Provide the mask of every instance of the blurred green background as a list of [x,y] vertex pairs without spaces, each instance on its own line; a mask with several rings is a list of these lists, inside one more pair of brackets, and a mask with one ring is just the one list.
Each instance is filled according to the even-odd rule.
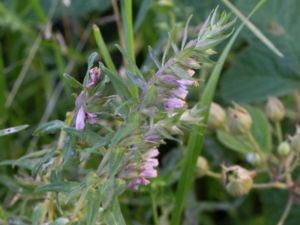
[[[111,0],[70,0],[70,6],[66,0],[0,0],[0,129],[29,123],[29,128],[17,134],[0,138],[0,160],[15,159],[29,152],[41,149],[56,140],[57,136],[33,137],[32,132],[39,124],[54,119],[64,120],[66,112],[73,110],[74,98],[71,91],[64,84],[62,76],[65,72],[82,81],[86,68],[86,62],[88,55],[97,49],[91,30],[93,24],[97,24],[100,28],[118,67],[122,64],[121,55],[113,45],[119,42],[115,16]],[[284,58],[279,58],[263,45],[250,31],[244,30],[227,60],[217,92],[216,99],[225,105],[233,101],[244,103],[260,103],[270,95],[291,96],[295,95],[300,86],[300,31],[299,0],[269,0],[253,19],[254,24],[284,53]],[[173,25],[183,26],[189,15],[193,13],[192,27],[196,28],[217,4],[224,9],[220,0],[134,0],[134,23],[136,56],[138,65],[144,68],[149,65],[148,50],[149,45],[159,52],[162,48]],[[262,224],[275,224],[285,204],[286,193],[271,192],[253,193],[245,199],[231,200],[224,192],[220,184],[208,178],[196,182],[200,200],[210,201],[201,208],[192,205],[191,215],[195,214],[195,220],[200,215],[202,224]],[[10,195],[16,193],[13,179],[15,170],[9,167],[0,167],[0,199],[3,208],[14,211],[6,203]],[[208,138],[204,153],[214,160],[216,165],[224,159],[238,160],[215,142],[212,138]],[[257,2],[252,0],[235,0],[234,4],[246,14]],[[288,221],[287,225],[299,225],[300,210],[295,207]],[[191,220],[190,224],[200,224]],[[197,215],[199,211],[206,213]]]

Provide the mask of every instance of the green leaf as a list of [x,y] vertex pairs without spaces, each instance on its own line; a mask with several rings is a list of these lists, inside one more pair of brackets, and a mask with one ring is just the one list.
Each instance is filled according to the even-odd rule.
[[[55,151],[56,153],[55,149],[47,149],[47,154],[46,154],[40,159],[39,160],[36,164],[33,165],[32,171],[32,175],[35,177],[40,170],[44,167],[46,166],[47,162],[49,162],[49,160],[55,156]],[[20,161],[21,163],[20,159],[16,162],[18,163]]]
[[97,217],[99,213],[99,209],[102,197],[101,193],[99,189],[90,188],[87,199],[88,199],[87,204],[87,218],[86,220],[88,225],[94,225],[96,222]]
[[37,187],[35,191],[38,192],[63,192],[68,193],[72,191],[74,189],[76,189],[79,184],[80,183],[74,182],[54,182],[56,183],[52,183],[45,185],[44,185]]
[[63,127],[62,130],[69,134],[71,136],[78,137],[82,137],[82,132],[78,130],[77,129],[72,127],[66,126],[67,127]]
[[[41,161],[41,164],[43,164],[47,162],[42,160],[45,156],[47,152],[51,152],[54,150],[50,149],[45,149],[43,150],[42,150],[30,153],[16,160],[5,160],[0,162],[0,166],[4,166],[9,165],[13,167],[17,166],[23,168],[31,170],[35,170],[34,169]],[[42,159],[39,158],[42,157]]]
[[[256,102],[265,100],[270,95],[278,96],[287,95],[300,88],[300,72],[299,68],[300,56],[300,47],[298,43],[300,36],[300,18],[296,16],[299,2],[298,0],[289,0],[287,5],[285,1],[277,0],[267,1],[266,6],[253,18],[253,21],[279,49],[283,54],[285,58],[280,58],[275,55],[261,43],[257,41],[256,37],[249,32],[245,33],[240,43],[246,44],[247,48],[241,48],[233,62],[226,71],[223,77],[220,87],[220,94],[226,101],[249,102]],[[252,1],[245,5],[243,0],[239,0],[237,5],[244,12],[249,11],[249,8],[253,5]],[[289,29],[292,23],[293,29]]]
[[65,122],[59,120],[55,120],[53,121],[52,121],[45,123],[41,125],[35,130],[33,134],[37,136],[44,134],[51,134],[59,131],[63,128],[67,126],[65,123]]
[[128,135],[135,131],[140,125],[140,121],[141,119],[139,113],[132,113],[129,117],[127,123],[119,129],[118,130],[114,136],[111,141],[112,146],[114,146],[116,145],[123,139]]
[[155,85],[151,85],[146,93],[144,100],[144,104],[146,105],[152,102],[157,96],[156,87]]
[[0,225],[1,223],[6,224],[7,222],[7,217],[5,212],[1,206],[0,207]]
[[21,126],[12,127],[0,130],[0,136],[10,135],[11,134],[19,132],[29,127],[29,125],[19,125]]
[[90,54],[88,58],[88,66],[87,70],[89,73],[89,70],[93,67],[95,59],[97,58],[98,54],[95,52],[94,52]]
[[40,223],[40,221],[42,217],[43,212],[45,209],[44,205],[41,203],[38,204],[34,207],[32,217],[31,216],[32,225],[39,225]]
[[122,215],[122,214],[118,200],[114,200],[110,208],[109,208],[105,211],[103,217],[104,215],[104,220],[106,224],[113,225],[126,225],[126,223]]
[[283,55],[269,39],[249,20],[230,2],[227,0],[223,0],[224,4],[235,14],[240,18],[243,22],[252,32],[258,39],[272,51],[277,55],[280,57],[283,57]]
[[262,150],[266,152],[271,152],[272,148],[272,141],[270,125],[265,115],[262,111],[257,108],[252,107],[250,106],[246,106],[246,108],[251,115],[253,122],[252,129],[252,133],[255,139],[258,143]]
[[63,76],[64,80],[66,83],[67,84],[71,87],[76,88],[83,88],[83,87],[80,82],[79,82],[74,78],[73,77],[66,73],[64,73]]
[[90,54],[88,58],[88,65],[85,77],[84,76],[84,80],[83,82],[84,86],[86,85],[89,79],[89,72],[92,67],[93,67],[95,59],[97,58],[98,54],[95,52],[94,52]]
[[217,133],[218,140],[224,145],[228,148],[232,150],[236,151],[240,153],[246,154],[253,151],[252,147],[248,144],[247,140],[245,137],[233,135],[223,130],[218,130]]
[[122,166],[122,162],[124,157],[124,153],[125,153],[124,149],[120,148],[114,148],[109,157],[109,161],[108,165],[109,169],[109,177],[113,177],[118,171],[121,166]]
[[65,137],[64,147],[63,152],[63,166],[65,166],[73,157],[74,159],[75,153],[75,137],[73,136],[67,135],[69,136]]
[[121,78],[117,74],[112,71],[107,69],[103,66],[101,66],[101,69],[103,73],[107,75],[112,83],[113,87],[120,97],[129,99],[130,97],[131,99],[131,94],[127,87]]

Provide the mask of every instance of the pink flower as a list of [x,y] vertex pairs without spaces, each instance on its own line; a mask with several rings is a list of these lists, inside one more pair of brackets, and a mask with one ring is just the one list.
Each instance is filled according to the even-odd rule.
[[88,112],[85,112],[83,107],[82,105],[79,109],[78,114],[77,112],[76,122],[76,126],[75,126],[77,130],[83,130],[85,126],[85,122],[86,120],[91,124],[97,123],[96,122],[96,116],[97,118],[96,114]]
[[99,81],[101,73],[101,70],[97,67],[92,68],[89,72],[89,80],[86,85],[87,88],[89,88],[93,86]]
[[89,123],[91,124],[95,124],[97,122],[96,118],[97,118],[96,114],[88,112],[85,112],[86,117]]
[[137,190],[140,185],[146,185],[150,184],[150,181],[147,179],[157,177],[157,172],[156,168],[159,164],[158,159],[154,157],[157,157],[159,153],[160,152],[156,149],[158,148],[152,148],[149,150],[143,155],[144,159],[143,163],[142,163],[140,171],[138,177],[135,178],[131,180],[128,184],[129,187],[135,190]]
[[187,89],[185,88],[187,87],[178,87],[178,88],[171,90],[171,93],[175,95],[177,97],[182,98],[180,99],[185,99],[188,93]]
[[77,130],[81,130],[84,129],[85,125],[85,113],[83,107],[81,106],[77,114],[76,121],[76,128]]
[[174,110],[175,109],[179,109],[184,107],[186,103],[185,101],[175,97],[171,97],[164,99],[164,103],[163,104],[168,113],[169,116],[171,116]]
[[154,125],[156,126],[153,126],[150,130],[146,132],[144,136],[144,140],[147,142],[158,143],[161,141],[161,138],[157,132],[160,127],[159,125]]

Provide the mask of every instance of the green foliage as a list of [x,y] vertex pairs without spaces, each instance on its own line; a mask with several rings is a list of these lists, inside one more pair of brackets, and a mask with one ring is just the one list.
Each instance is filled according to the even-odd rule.
[[[287,5],[284,1],[277,0],[272,1],[268,1],[265,6],[254,19],[254,23],[262,30],[264,30],[267,36],[280,50],[285,57],[280,58],[273,54],[261,43],[256,40],[250,32],[246,33],[239,42],[245,46],[236,54],[235,59],[224,75],[221,83],[220,94],[226,101],[255,102],[264,100],[271,95],[286,95],[299,88],[299,55],[300,50],[297,44],[300,34],[299,25],[300,21],[299,17],[294,16],[299,3],[297,0],[290,0]],[[244,4],[242,0],[236,5],[245,12],[250,10],[252,4]],[[286,29],[290,24],[293,24],[293,29]]]
[[[32,0],[28,1],[3,0],[0,4],[0,200],[0,224],[98,225],[153,224],[194,224],[223,225],[248,224],[269,225],[278,223],[292,194],[293,201],[285,225],[297,225],[299,220],[298,189],[289,187],[289,178],[298,186],[298,154],[292,147],[290,155],[281,156],[275,151],[282,140],[289,143],[299,121],[299,45],[299,30],[298,1],[269,0],[250,21],[242,16],[231,21],[225,14],[209,13],[219,4],[219,12],[225,9],[233,14],[248,14],[259,1],[231,0],[235,7],[225,8],[229,1],[203,0],[153,0],[137,1],[93,0],[87,1],[71,0],[68,7],[65,0],[49,1]],[[226,124],[216,131],[206,130],[209,108],[214,98],[223,106],[231,102],[244,103],[253,121],[250,135],[235,135],[230,133]],[[172,85],[161,85],[161,75],[169,75],[192,82],[184,108],[175,109],[173,113],[167,112],[163,103],[167,97],[166,89],[172,90]],[[238,175],[225,177],[224,168],[239,165],[250,171],[251,177],[256,172],[253,189],[247,196],[233,200],[224,187],[233,180],[238,183]],[[141,174],[149,162],[155,163],[155,158],[146,158],[149,149],[159,147],[159,160],[158,177],[150,179],[151,184],[144,186],[140,185],[138,192],[129,188],[129,182]],[[286,114],[284,120],[277,124],[268,121],[263,110],[262,102],[270,95],[283,96]],[[207,159],[210,177],[198,177],[197,159],[200,154]],[[101,73],[91,88],[86,85],[91,81],[90,69],[99,67]],[[83,119],[85,126],[82,130],[76,128],[80,108],[84,109]],[[258,150],[263,159],[258,163],[249,161],[249,156]],[[145,140],[148,134],[150,139],[160,137],[159,145]],[[278,53],[277,48],[284,54],[283,58],[276,56],[270,49]],[[243,26],[243,21],[249,27],[237,37]],[[271,184],[272,190],[257,190]],[[215,46],[225,40],[225,45]],[[97,123],[91,122],[94,116]]]

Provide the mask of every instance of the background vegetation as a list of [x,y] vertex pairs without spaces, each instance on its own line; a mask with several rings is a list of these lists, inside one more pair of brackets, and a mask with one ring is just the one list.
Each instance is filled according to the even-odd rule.
[[[113,44],[125,42],[118,36],[117,17],[112,6],[112,0],[72,0],[70,6],[66,6],[63,1],[32,0],[28,1],[2,0],[0,4],[0,129],[29,123],[30,127],[17,134],[0,137],[0,161],[17,159],[25,154],[44,148],[57,140],[57,135],[33,136],[33,131],[42,123],[56,119],[65,120],[66,112],[73,110],[75,99],[69,87],[64,83],[63,74],[68,73],[81,82],[86,72],[87,57],[98,48],[92,33],[92,24],[98,24],[118,69],[122,69],[122,56]],[[267,97],[273,95],[283,97],[287,112],[287,117],[283,122],[284,133],[293,133],[299,120],[300,104],[298,89],[300,85],[300,46],[297,42],[300,38],[300,17],[298,11],[300,4],[298,0],[269,0],[252,19],[253,23],[273,42],[284,55],[283,59],[278,57],[264,45],[248,30],[243,31],[236,42],[226,61],[216,92],[215,100],[226,107],[233,101],[262,107]],[[288,191],[252,191],[249,196],[237,199],[229,196],[225,191],[221,183],[208,177],[195,180],[193,188],[189,195],[185,216],[185,224],[225,225],[240,224],[276,224],[284,208]],[[176,26],[178,39],[183,36],[181,32],[188,17],[193,14],[190,32],[196,34],[200,25],[216,5],[225,9],[221,2],[216,0],[146,0],[133,2],[133,27],[135,39],[135,53],[138,66],[144,71],[151,66],[148,50],[149,44],[157,53],[161,51],[167,40],[169,31]],[[3,164],[0,168],[0,219],[13,218],[15,224],[25,224],[20,222],[31,217],[31,213],[26,202],[21,196],[34,193],[34,188],[20,179],[25,175],[18,167],[13,167]],[[134,199],[131,206],[124,208],[125,218],[133,224],[152,224],[151,216],[151,201],[146,192],[140,194],[130,193],[122,200],[127,204]],[[214,134],[210,134],[206,138],[203,153],[209,160],[214,168],[219,168],[220,163],[244,163],[244,156],[239,155],[220,144]],[[170,140],[161,147],[162,154],[161,158],[164,168],[175,166],[179,157],[173,150],[178,146]],[[163,216],[163,210],[168,211],[168,203],[173,200],[172,188],[163,186],[154,193],[161,208],[159,212]],[[244,0],[237,0],[233,4],[247,15],[256,2]],[[286,225],[299,225],[300,206],[294,205]],[[161,171],[162,178],[158,178],[157,184],[168,178],[167,168],[165,173]],[[195,90],[188,99],[192,103],[197,99],[198,94]],[[210,73],[210,69],[203,69],[201,75],[206,76]],[[221,51],[225,44],[218,47]]]

